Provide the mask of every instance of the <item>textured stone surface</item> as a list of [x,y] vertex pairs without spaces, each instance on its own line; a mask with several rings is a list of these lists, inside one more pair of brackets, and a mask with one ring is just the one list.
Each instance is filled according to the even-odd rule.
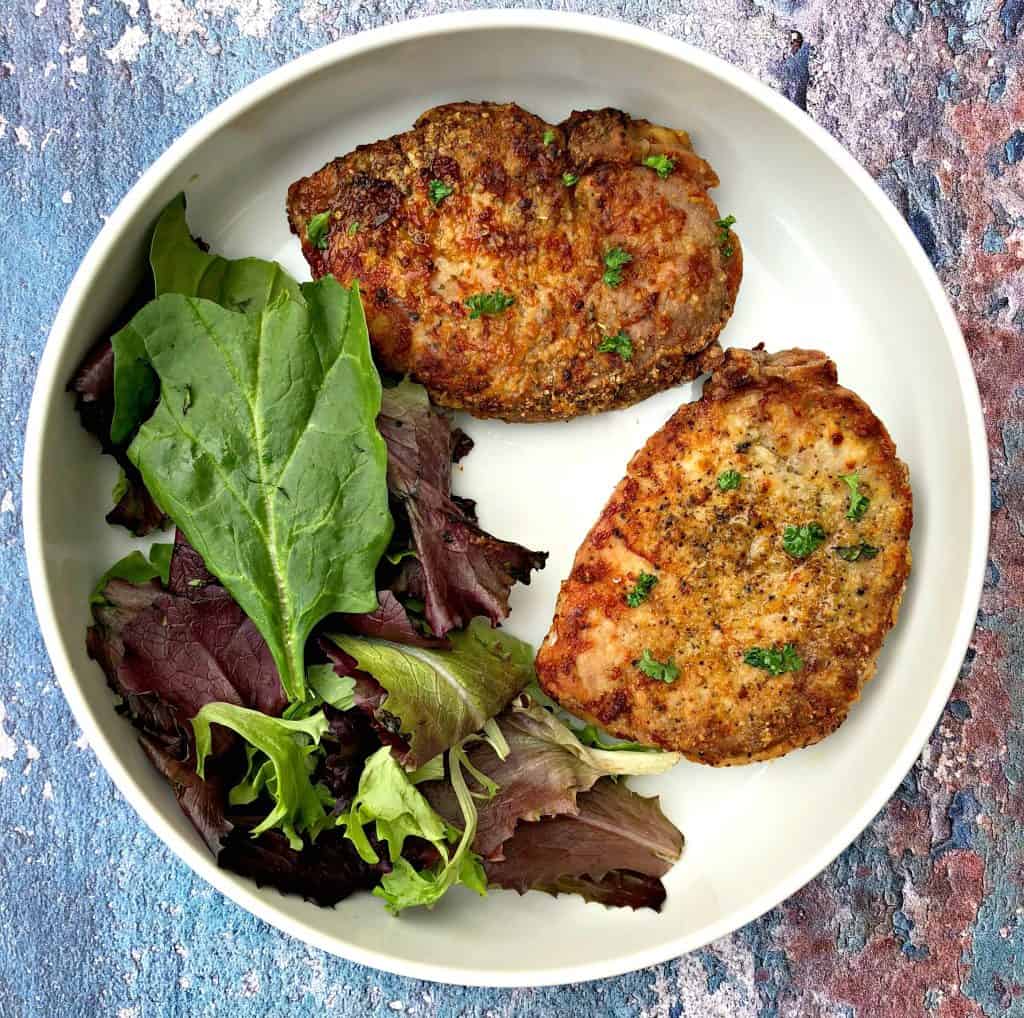
[[0,806],[0,1016],[392,1015],[452,1016],[639,1015],[655,1018],[956,1018],[1024,1015],[1024,505],[1024,0],[634,0],[549,4],[632,20],[710,49],[779,89],[840,139],[877,178],[911,224],[942,278],[966,334],[984,398],[992,458],[993,543],[982,608],[961,681],[922,759],[868,830],[826,873],[759,921],[702,951],[651,970],[604,982],[553,990],[487,991],[447,988],[382,975],[305,948],[243,913],[195,878],[144,828],[107,779],[70,718],[31,617],[20,530],[21,438],[37,359],[60,297],[102,221],[145,167],[187,126],[242,85],[301,52],[362,28],[469,4],[335,0],[8,0],[0,5],[0,308]]

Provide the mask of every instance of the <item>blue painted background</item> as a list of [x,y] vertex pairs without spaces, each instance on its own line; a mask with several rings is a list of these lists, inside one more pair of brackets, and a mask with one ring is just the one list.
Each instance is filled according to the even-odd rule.
[[1024,723],[1024,540],[1024,85],[1021,80],[1024,0],[651,0],[550,4],[634,21],[708,48],[769,82],[835,134],[877,178],[907,218],[937,269],[964,328],[985,401],[993,466],[993,544],[981,614],[959,686],[923,758],[870,828],[826,873],[757,923],[685,959],[618,979],[554,990],[489,991],[444,987],[391,977],[340,961],[288,939],[221,899],[173,858],[125,805],[85,744],[62,699],[31,615],[20,531],[20,462],[29,395],[47,330],[72,274],[106,216],[143,170],[181,131],[241,86],[298,54],[365,27],[472,4],[316,0],[5,0],[0,11],[0,858],[0,1016],[396,1015],[445,1016],[635,1015],[650,1018],[871,1018],[1024,1016]]

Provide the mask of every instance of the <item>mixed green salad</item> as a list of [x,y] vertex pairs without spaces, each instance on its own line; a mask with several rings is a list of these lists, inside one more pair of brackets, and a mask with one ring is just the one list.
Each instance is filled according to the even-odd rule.
[[677,758],[609,739],[558,710],[535,686],[532,648],[496,626],[508,615],[510,587],[543,566],[547,555],[492,536],[479,526],[474,503],[451,493],[451,468],[473,445],[411,380],[381,379],[374,365],[358,287],[345,288],[330,276],[300,285],[272,261],[220,258],[191,236],[180,195],[165,208],[153,232],[149,278],[112,335],[93,347],[70,383],[83,424],[122,467],[108,520],[142,538],[164,528],[174,536],[114,563],[93,591],[87,643],[150,758],[221,866],[327,906],[362,888],[382,898],[391,911],[433,904],[457,883],[485,895],[488,886],[576,894],[607,904],[659,908],[665,894],[660,878],[680,855],[683,838],[652,799],[636,795],[618,777],[665,771]]

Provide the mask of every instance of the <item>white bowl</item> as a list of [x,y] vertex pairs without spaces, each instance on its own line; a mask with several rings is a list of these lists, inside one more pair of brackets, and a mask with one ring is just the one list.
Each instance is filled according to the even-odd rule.
[[[248,87],[189,130],[139,181],[108,221],[72,282],[43,355],[30,415],[25,456],[24,514],[29,569],[39,621],[61,686],[99,759],[146,823],[186,863],[239,905],[299,938],[345,957],[402,974],[470,984],[544,984],[606,976],[652,964],[694,949],[750,921],[804,884],[854,839],[897,787],[941,713],[971,633],[985,565],[989,514],[987,453],[977,388],[954,317],[920,246],[880,190],[835,141],[787,101],[718,59],[637,27],[569,14],[505,12],[432,18],[369,32],[307,55]],[[719,207],[736,215],[745,253],[745,277],[726,343],[822,347],[838,362],[841,380],[864,396],[886,423],[910,469],[915,496],[914,569],[900,621],[883,652],[879,672],[841,730],[825,742],[772,763],[720,771],[689,764],[642,786],[660,791],[665,808],[687,834],[687,851],[667,879],[668,901],[662,914],[608,910],[570,898],[494,892],[485,902],[458,891],[433,912],[392,919],[377,900],[362,894],[326,911],[220,871],[143,755],[84,647],[88,593],[97,577],[131,542],[102,521],[116,470],[78,423],[63,386],[145,269],[145,231],[169,197],[184,188],[194,229],[223,254],[276,257],[302,277],[307,272],[284,220],[285,187],[338,153],[409,127],[417,114],[434,103],[465,98],[513,100],[554,121],[576,108],[610,105],[687,130],[722,177]],[[485,527],[552,553],[545,573],[515,594],[511,630],[539,642],[576,548],[634,451],[694,389],[685,386],[628,410],[564,424],[518,425],[470,421],[466,426],[478,443],[456,485],[479,500]]]

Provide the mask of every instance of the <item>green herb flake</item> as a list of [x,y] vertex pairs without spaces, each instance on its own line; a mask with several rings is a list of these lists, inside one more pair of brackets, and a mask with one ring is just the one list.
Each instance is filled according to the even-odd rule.
[[717,487],[722,492],[738,489],[742,480],[742,475],[734,469],[730,468],[722,472],[717,479]]
[[849,503],[845,518],[855,521],[862,520],[870,504],[870,499],[859,490],[860,480],[857,472],[840,476],[850,490]]
[[358,221],[351,221],[347,229],[347,235],[352,236],[359,232],[360,224]]
[[787,672],[794,672],[802,670],[803,662],[792,643],[788,643],[780,648],[770,648],[753,647],[747,650],[743,657],[744,663],[752,667],[764,670],[774,677]]
[[658,582],[658,576],[641,571],[633,587],[627,594],[625,599],[629,607],[636,608],[640,606],[649,596],[653,588]]
[[565,187],[571,187],[577,184],[579,180],[579,176],[571,172],[566,171],[562,175],[562,181]]
[[664,180],[671,174],[675,166],[675,161],[662,154],[647,156],[643,161],[643,165],[656,171],[657,175]]
[[641,658],[634,662],[635,667],[648,677],[667,684],[673,683],[678,677],[679,671],[673,660],[669,658],[663,663],[654,658],[648,649],[644,649]]
[[434,207],[438,207],[447,197],[454,193],[454,188],[443,181],[439,179],[434,179],[429,182],[428,187],[429,200]]
[[869,560],[875,558],[878,554],[880,549],[862,541],[857,544],[849,546],[837,546],[833,550],[838,557],[843,560],[849,562],[854,562],[862,560]]
[[514,305],[516,299],[499,289],[491,292],[474,295],[468,298],[464,302],[470,311],[469,319],[477,319],[483,316],[495,316],[504,312]]
[[790,525],[785,528],[782,540],[785,551],[794,558],[803,559],[812,554],[825,541],[826,533],[819,523],[813,522],[799,526]]
[[718,241],[723,257],[727,259],[733,255],[734,249],[731,243],[730,234],[731,227],[737,222],[736,217],[731,214],[722,219],[716,220],[715,224],[720,230]]
[[620,331],[617,335],[605,335],[597,347],[598,352],[618,354],[625,361],[631,360],[633,355],[633,347],[631,339],[625,331]]
[[622,281],[622,269],[633,260],[633,256],[622,247],[613,247],[606,252],[603,259],[605,268],[603,275],[603,282],[610,287],[618,287]]
[[544,146],[550,146],[554,144],[556,136],[554,131],[549,128],[543,133],[543,142]]
[[316,248],[323,250],[327,248],[331,216],[330,210],[311,216],[307,224],[307,240]]

